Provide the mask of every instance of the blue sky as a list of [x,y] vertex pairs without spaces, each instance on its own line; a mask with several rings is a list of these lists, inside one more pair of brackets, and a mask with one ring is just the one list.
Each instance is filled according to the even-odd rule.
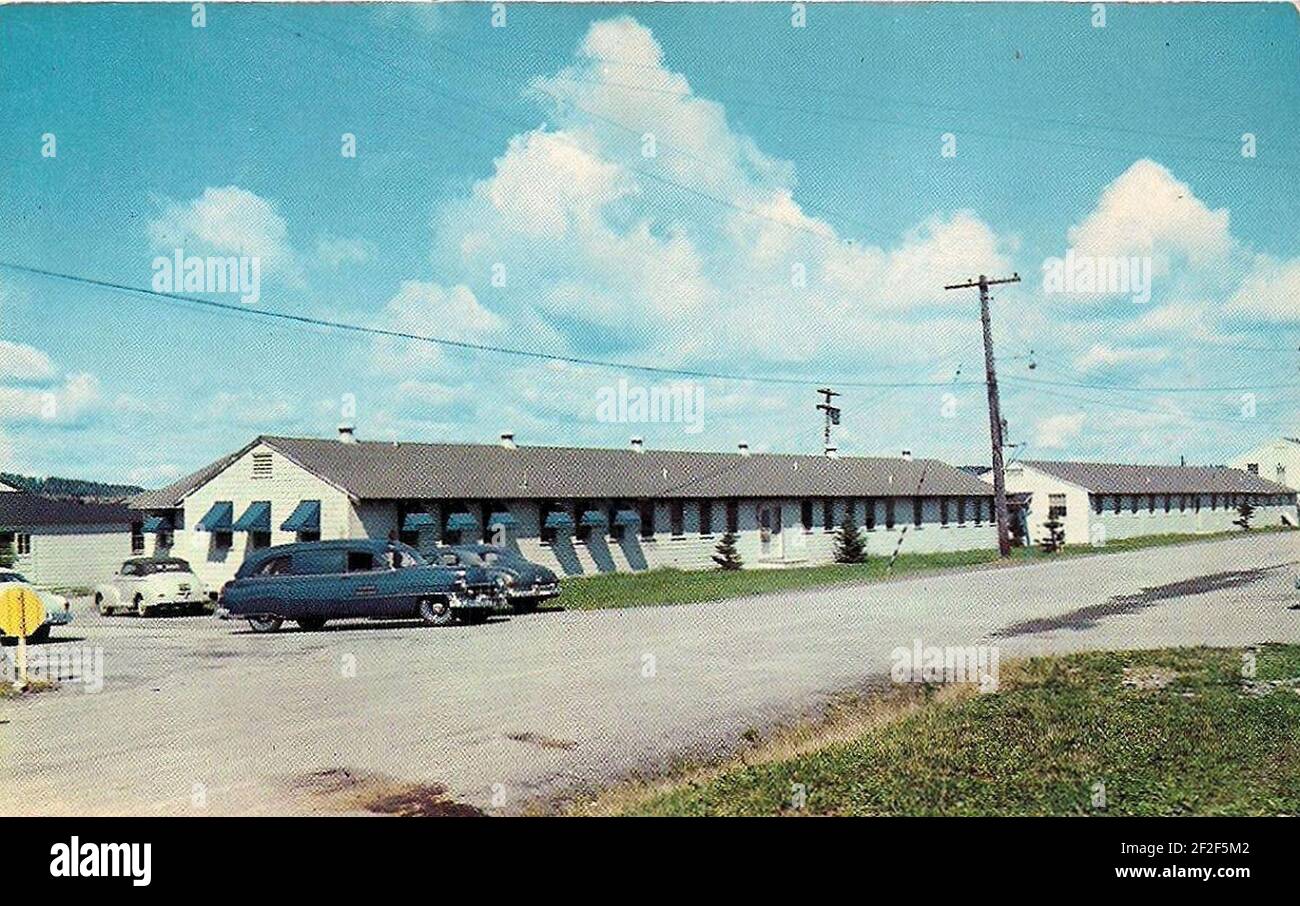
[[[599,394],[622,378],[648,389],[669,379],[628,370],[545,363],[296,326],[0,270],[0,469],[159,484],[263,433],[332,434],[350,394],[362,438],[476,441],[513,429],[520,442],[622,446],[633,433],[658,447],[818,451],[821,441],[814,389],[823,381],[843,384],[842,452],[891,455],[904,448],[960,463],[988,460],[976,296],[940,288],[979,272],[1019,271],[1026,282],[997,293],[993,312],[1009,437],[1029,457],[1221,462],[1265,437],[1300,434],[1300,95],[1298,14],[1290,5],[1108,6],[1103,29],[1089,6],[816,6],[795,29],[789,5],[511,5],[500,29],[487,6],[208,6],[205,27],[194,28],[188,6],[0,7],[1,259],[146,288],[158,255],[256,255],[261,266],[259,309],[590,359],[802,380],[799,384],[703,380],[700,424],[623,424],[597,418]],[[1042,264],[1069,251],[1104,260],[1138,256],[1153,262],[1150,301],[1138,304],[1122,293],[1045,293]],[[340,154],[344,133],[356,136],[356,157]],[[1255,135],[1256,156],[1242,156],[1242,134]]]

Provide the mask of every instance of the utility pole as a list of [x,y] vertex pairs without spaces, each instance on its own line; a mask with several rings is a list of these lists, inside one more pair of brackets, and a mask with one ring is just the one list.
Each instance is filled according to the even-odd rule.
[[944,290],[950,290],[979,287],[980,299],[992,452],[992,465],[994,481],[994,502],[1000,557],[1005,558],[1010,556],[1010,539],[1003,456],[1003,422],[1001,417],[992,339],[989,300],[989,286],[1021,282],[1017,272],[1011,278],[990,279],[981,273],[977,280],[945,286]]
[[817,409],[824,412],[824,420],[823,443],[824,451],[828,451],[831,447],[830,439],[832,425],[839,425],[841,410],[832,404],[833,397],[842,395],[830,388],[821,388],[816,392],[824,396],[824,402],[817,405]]

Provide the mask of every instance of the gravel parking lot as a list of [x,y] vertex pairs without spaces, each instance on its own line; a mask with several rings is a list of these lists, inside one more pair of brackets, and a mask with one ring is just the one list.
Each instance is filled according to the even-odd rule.
[[1300,611],[1293,610],[1297,538],[1276,534],[1111,555],[688,606],[575,613],[558,611],[496,619],[485,625],[432,628],[410,623],[329,625],[325,630],[258,635],[212,617],[100,617],[78,600],[75,622],[38,650],[45,654],[97,648],[103,657],[103,689],[92,694],[77,684],[1,704],[0,812],[7,814],[260,814],[341,812],[512,813],[572,790],[730,750],[745,732],[797,717],[844,689],[882,681],[897,646],[996,643],[1003,657],[1091,648],[1300,641]]

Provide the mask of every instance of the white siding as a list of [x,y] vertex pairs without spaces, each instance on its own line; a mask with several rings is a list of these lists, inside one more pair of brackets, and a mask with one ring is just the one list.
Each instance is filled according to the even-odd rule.
[[[267,445],[257,445],[184,500],[184,527],[176,532],[171,554],[188,560],[199,577],[212,588],[232,578],[250,547],[249,533],[234,532],[230,548],[218,547],[212,533],[196,530],[197,524],[217,501],[230,501],[233,505],[233,519],[238,519],[253,501],[266,500],[271,504],[271,544],[295,542],[295,534],[279,530],[280,526],[290,515],[301,500],[321,500],[321,538],[360,537],[354,530],[355,513],[346,494],[295,464]],[[254,478],[252,453],[271,452],[271,478]]]
[[116,529],[100,526],[37,526],[29,530],[17,529],[21,533],[31,533],[31,553],[17,556],[15,568],[34,584],[52,586],[92,586],[108,579],[131,553],[131,534],[126,526]]

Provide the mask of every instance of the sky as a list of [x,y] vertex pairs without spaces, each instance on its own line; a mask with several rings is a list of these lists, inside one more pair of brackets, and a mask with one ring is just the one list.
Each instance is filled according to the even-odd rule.
[[[1092,5],[807,5],[718,5],[507,5],[503,23],[488,5],[207,5],[199,28],[190,6],[0,6],[0,261],[148,290],[161,287],[159,258],[232,256],[259,269],[255,301],[210,285],[185,294],[230,306],[218,309],[0,267],[0,470],[160,485],[264,434],[331,436],[347,420],[364,440],[490,442],[510,430],[519,443],[624,446],[634,434],[658,448],[821,452],[820,386],[841,390],[834,440],[842,455],[919,455],[970,465],[990,459],[977,292],[944,284],[1019,272],[1023,282],[994,288],[993,329],[1010,452],[1029,458],[1221,463],[1271,437],[1300,434],[1300,31],[1292,5],[1106,5],[1103,23]],[[1149,268],[1149,291],[1048,280],[1064,260]],[[656,423],[605,405],[674,386],[697,405]],[[267,318],[266,312],[556,356],[529,358]]]

